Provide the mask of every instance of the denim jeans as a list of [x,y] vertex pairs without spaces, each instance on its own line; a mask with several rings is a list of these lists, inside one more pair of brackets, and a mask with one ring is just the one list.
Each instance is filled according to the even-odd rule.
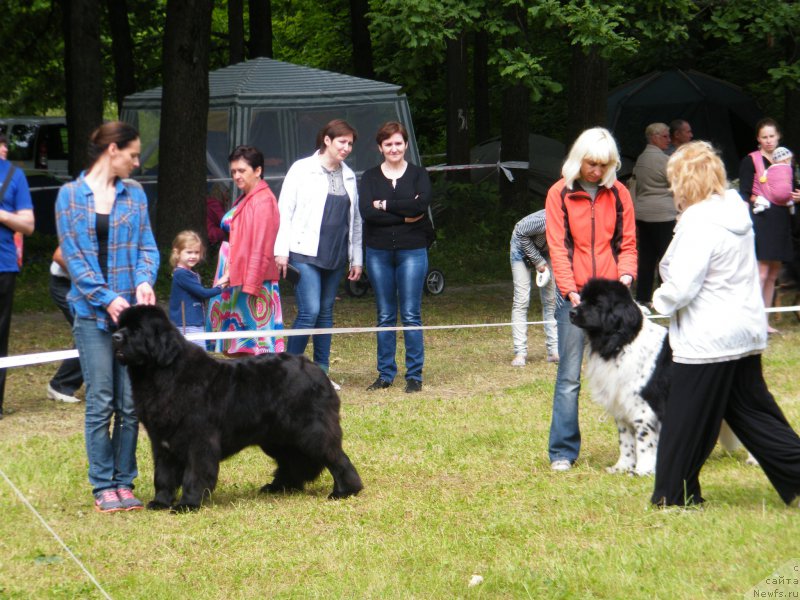
[[578,398],[581,386],[580,377],[584,348],[584,332],[569,321],[569,312],[572,307],[571,302],[565,299],[557,288],[555,317],[557,322],[559,359],[553,402],[553,409],[549,440],[549,457],[551,462],[564,459],[574,462],[578,457],[581,439],[578,418]]
[[[295,290],[295,299],[298,311],[292,329],[300,329],[329,328],[333,326],[333,309],[338,287],[343,274],[343,269],[324,269],[307,263],[293,262],[293,266],[300,272],[300,278]],[[313,361],[327,373],[329,369],[330,360],[331,334],[313,335]],[[286,351],[291,354],[302,355],[308,343],[309,336],[292,336],[287,338]]]
[[[370,280],[376,296],[377,327],[396,327],[398,307],[402,326],[422,325],[421,308],[423,288],[428,268],[427,248],[403,250],[382,250],[366,247],[366,264]],[[422,330],[403,331],[405,349],[406,379],[422,381],[422,373],[424,361],[424,343]],[[380,377],[388,382],[393,382],[398,370],[396,360],[396,331],[377,333],[377,367]]]
[[[513,284],[514,288],[511,314],[513,347],[515,355],[521,354],[527,356],[527,324],[531,290],[535,269],[527,266],[521,255],[517,256],[512,243],[511,258],[511,267]],[[551,276],[550,280],[543,288],[538,288],[542,307],[543,321],[553,321],[556,301],[555,296],[556,292],[554,280]],[[543,325],[546,338],[546,351],[549,356],[558,356],[557,325],[551,322]],[[548,261],[548,268],[553,269]]]
[[89,480],[93,487],[93,493],[103,490],[123,486],[133,488],[133,481],[138,475],[136,457],[138,433],[138,423],[126,367],[120,364],[114,357],[110,332],[99,329],[95,320],[76,318],[73,327],[75,342],[78,349],[86,388],[85,423],[85,440],[89,465]]

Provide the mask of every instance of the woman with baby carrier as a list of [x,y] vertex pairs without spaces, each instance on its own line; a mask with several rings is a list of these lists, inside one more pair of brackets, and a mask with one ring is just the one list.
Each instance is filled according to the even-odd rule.
[[[794,256],[792,241],[792,221],[787,199],[774,197],[768,190],[766,173],[767,169],[776,162],[773,154],[778,147],[781,135],[778,125],[772,118],[764,118],[756,124],[756,137],[758,144],[758,149],[744,157],[740,165],[739,178],[739,187],[742,198],[749,202],[755,235],[756,254],[758,261],[760,284],[764,305],[768,308],[772,306],[776,280],[780,271],[782,263],[792,261]],[[793,203],[800,201],[800,191],[796,181],[790,199]],[[777,330],[768,325],[768,333],[777,333]]]

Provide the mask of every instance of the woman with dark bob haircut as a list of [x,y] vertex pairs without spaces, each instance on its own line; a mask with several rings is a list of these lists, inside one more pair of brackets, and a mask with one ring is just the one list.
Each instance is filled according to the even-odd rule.
[[[262,179],[264,160],[262,152],[253,146],[237,146],[229,157],[231,176],[237,188],[242,192],[228,212],[223,216],[220,227],[229,233],[229,241],[221,244],[215,286],[230,286],[209,303],[209,330],[216,331],[283,330],[282,313],[279,290],[280,273],[275,261],[274,248],[280,220],[276,198],[266,182]],[[283,338],[259,337],[216,341],[216,351],[235,356],[242,356],[285,351]]]
[[[431,185],[426,169],[407,162],[405,155],[408,148],[408,134],[404,125],[393,121],[382,124],[376,135],[378,150],[383,155],[383,163],[364,172],[361,182],[359,207],[363,218],[367,268],[376,297],[377,327],[395,327],[399,310],[402,326],[422,326],[421,303],[424,283],[428,268],[427,249],[433,240],[433,227],[428,215],[431,198]],[[366,389],[371,390],[385,389],[391,386],[398,370],[396,359],[396,332],[377,333],[377,362],[378,378]],[[421,392],[424,358],[423,330],[403,331],[406,354],[406,393]]]
[[89,465],[89,480],[93,489],[96,511],[107,512],[141,509],[143,504],[133,495],[133,481],[137,475],[136,450],[138,435],[138,424],[126,368],[113,357],[112,334],[121,312],[132,304],[156,304],[153,288],[159,265],[159,254],[149,224],[147,199],[141,185],[126,179],[138,167],[141,145],[138,133],[132,126],[118,121],[103,124],[91,134],[88,151],[89,167],[74,181],[61,187],[56,202],[56,216],[60,247],[73,283],[67,298],[74,316],[73,332],[86,386],[85,439]]
[[[311,156],[296,161],[288,171],[281,190],[279,206],[281,222],[275,246],[276,263],[284,277],[289,263],[299,271],[300,278],[295,290],[297,316],[293,325],[294,329],[328,328],[333,326],[333,306],[344,268],[349,261],[348,280],[359,280],[362,268],[361,220],[358,211],[358,197],[355,173],[344,162],[351,152],[357,135],[356,130],[344,120],[336,119],[323,126],[317,136],[317,148]],[[330,362],[331,334],[313,335],[313,361],[328,373]],[[308,336],[292,336],[287,343],[287,352],[294,354],[303,354],[308,343]]]

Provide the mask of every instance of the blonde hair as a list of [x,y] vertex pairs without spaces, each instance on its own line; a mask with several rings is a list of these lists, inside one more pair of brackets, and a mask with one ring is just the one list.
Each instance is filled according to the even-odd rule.
[[200,246],[200,252],[201,260],[205,255],[205,248],[202,240],[199,234],[191,230],[184,230],[177,234],[172,243],[172,248],[169,262],[174,269],[178,263],[180,253],[189,246],[198,245]]
[[723,195],[727,187],[726,172],[723,164],[716,150],[708,142],[700,141],[694,141],[680,146],[670,158],[667,164],[667,175],[677,210],[682,211],[692,205],[705,200],[714,195]]
[[617,145],[611,133],[605,128],[598,127],[588,129],[581,133],[572,146],[562,168],[562,174],[568,189],[573,189],[574,181],[579,178],[583,159],[606,164],[605,172],[599,183],[606,188],[611,188],[616,180],[616,172],[621,166]]

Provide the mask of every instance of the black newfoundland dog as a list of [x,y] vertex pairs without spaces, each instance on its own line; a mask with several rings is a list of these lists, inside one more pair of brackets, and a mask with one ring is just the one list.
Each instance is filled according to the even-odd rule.
[[[153,306],[133,306],[122,313],[113,340],[116,357],[127,366],[138,416],[148,433],[153,452],[155,498],[146,506],[150,509],[196,510],[216,486],[220,461],[251,445],[257,445],[278,463],[273,481],[262,487],[261,492],[283,492],[300,490],[327,468],[333,476],[334,486],[329,498],[341,498],[356,494],[363,488],[360,477],[342,448],[342,431],[340,425],[340,401],[325,373],[305,357],[285,354],[272,354],[236,360],[215,360],[195,345],[186,341],[160,308]],[[174,504],[179,486],[183,489],[180,501]]]
[[[625,285],[618,281],[592,278],[581,290],[581,303],[570,311],[571,322],[585,331],[588,342],[585,372],[593,400],[600,404],[615,419],[619,434],[619,459],[615,465],[606,469],[612,473],[628,473],[646,475],[654,473],[659,435],[670,387],[672,356],[667,329],[645,318]],[[719,440],[728,451],[735,451],[741,444],[724,421]],[[757,464],[752,456],[748,460],[748,464]]]

